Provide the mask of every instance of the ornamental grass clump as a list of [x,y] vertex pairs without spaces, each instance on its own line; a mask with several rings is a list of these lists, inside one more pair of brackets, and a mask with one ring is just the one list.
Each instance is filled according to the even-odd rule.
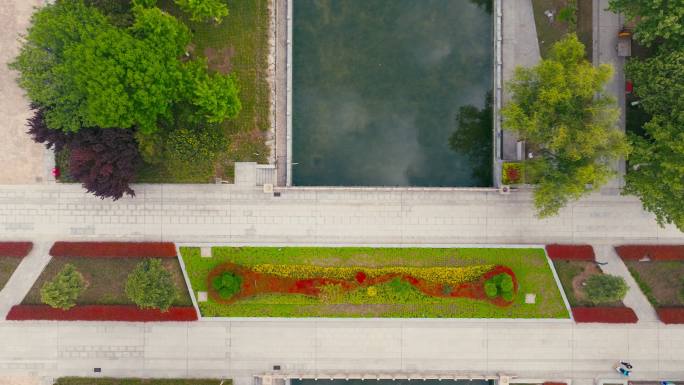
[[588,299],[594,304],[601,304],[621,301],[627,293],[628,287],[624,279],[620,277],[609,275],[595,275],[587,279],[584,289]]
[[227,299],[231,297],[239,292],[242,284],[242,278],[230,272],[225,272],[215,277],[212,281],[212,287],[218,294],[222,299]]
[[137,265],[135,269],[128,277],[125,290],[128,297],[141,308],[156,308],[163,312],[167,311],[178,295],[171,273],[163,266],[160,259],[147,259]]
[[506,301],[512,301],[514,293],[514,284],[511,276],[507,274],[498,274],[485,282],[484,287],[485,292],[487,296],[491,298],[502,297]]
[[58,308],[64,310],[68,310],[76,305],[76,300],[88,285],[82,274],[76,270],[72,264],[66,264],[53,280],[45,283],[41,289],[41,301],[46,304],[54,308]]

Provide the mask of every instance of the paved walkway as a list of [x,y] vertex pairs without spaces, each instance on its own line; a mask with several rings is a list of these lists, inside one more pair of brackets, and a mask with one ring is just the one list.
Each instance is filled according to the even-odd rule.
[[684,327],[670,327],[657,323],[645,323],[631,326],[577,325],[567,322],[541,322],[418,320],[311,320],[211,322],[152,324],[64,322],[0,322],[0,375],[32,373],[43,376],[92,375],[95,367],[102,368],[102,376],[154,376],[227,377],[236,379],[238,385],[251,384],[251,376],[271,371],[273,365],[280,365],[283,372],[324,377],[328,374],[363,373],[396,373],[455,374],[461,376],[505,373],[522,378],[582,380],[586,383],[599,378],[619,378],[612,366],[620,359],[628,359],[635,367],[633,380],[656,379],[684,380]]
[[49,241],[43,242],[34,242],[34,247],[28,256],[24,258],[0,293],[0,319],[5,319],[11,307],[20,303],[33,285],[51,258],[48,253],[53,242]]
[[225,185],[136,185],[136,198],[123,198],[116,202],[100,199],[88,194],[78,185],[53,184],[29,186],[0,186],[0,239],[90,239],[167,240],[177,242],[221,242],[267,244],[289,243],[310,244],[432,244],[584,242],[594,244],[615,244],[641,242],[668,243],[684,241],[684,234],[673,227],[659,228],[651,214],[644,212],[637,198],[596,194],[568,206],[556,217],[540,220],[535,217],[531,194],[523,191],[504,196],[495,191],[386,189],[342,190],[285,189],[278,198],[259,189]]
[[19,53],[19,34],[23,33],[28,25],[31,13],[36,5],[43,4],[41,0],[8,1],[4,0],[0,2],[0,115],[1,119],[0,124],[0,159],[0,184],[15,184],[43,183],[51,179],[51,157],[47,155],[42,145],[34,143],[26,133],[26,119],[31,116],[27,101],[23,96],[23,92],[16,83],[15,78],[17,74],[7,69],[7,64]]
[[624,278],[630,289],[622,302],[627,306],[633,309],[638,317],[640,322],[657,322],[659,318],[651,305],[628,270],[625,264],[615,251],[614,247],[603,245],[594,247],[597,255],[597,261],[608,263],[600,267],[605,273]]

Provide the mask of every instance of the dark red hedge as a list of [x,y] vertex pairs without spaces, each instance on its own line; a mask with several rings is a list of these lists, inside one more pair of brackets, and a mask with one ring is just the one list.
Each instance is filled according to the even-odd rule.
[[592,245],[575,245],[553,244],[550,245],[546,245],[546,249],[547,253],[552,260],[574,260],[595,261],[595,254]]
[[684,307],[662,307],[657,309],[657,313],[661,321],[666,324],[684,324]]
[[131,242],[56,242],[52,247],[49,254],[54,257],[151,257],[172,258],[176,258],[176,253],[175,244],[168,242],[143,242],[139,243]]
[[582,323],[636,323],[638,318],[632,309],[628,307],[573,307],[572,311],[575,322]]
[[639,260],[646,256],[653,260],[684,260],[684,245],[625,245],[614,247],[617,253],[623,260]]
[[0,257],[15,257],[22,258],[28,255],[31,250],[33,246],[32,242],[0,242]]
[[65,311],[60,309],[56,309],[46,305],[18,305],[12,307],[6,318],[8,320],[37,320],[90,321],[120,321],[143,322],[170,321],[195,321],[198,319],[194,307],[171,307],[166,313],[155,309],[140,309],[136,306],[130,305],[87,305],[77,306]]

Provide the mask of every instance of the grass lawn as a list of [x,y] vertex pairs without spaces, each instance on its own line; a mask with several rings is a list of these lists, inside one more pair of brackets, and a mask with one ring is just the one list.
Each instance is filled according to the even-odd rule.
[[642,262],[629,260],[625,260],[624,262],[644,293],[652,304],[656,307],[673,307],[684,306],[684,261],[656,261]]
[[603,273],[595,262],[579,261],[573,261],[557,260],[553,262],[558,275],[569,303],[571,307],[588,307],[599,306],[620,307],[625,306],[620,302],[616,302],[597,304],[590,302],[585,296],[582,286],[585,281],[590,277],[594,275],[601,275]]
[[[91,258],[73,257],[61,258],[52,258],[24,299],[22,304],[42,304],[40,296],[40,290],[45,282],[53,279],[66,263],[72,264],[84,277],[89,284],[87,288],[75,302],[79,305],[130,305],[135,304],[126,296],[125,287],[128,276],[143,258]],[[192,302],[190,297],[177,259],[163,258],[162,261],[165,268],[171,272],[178,292],[178,296],[172,306],[191,306]]]
[[62,377],[55,380],[55,385],[221,385],[232,385],[232,380],[210,379],[148,379],[126,378],[99,378],[77,377]]
[[[592,17],[593,11],[592,4],[592,0],[532,0],[536,30],[542,58],[546,58],[550,49],[554,43],[562,39],[567,33],[572,32],[577,33],[579,39],[585,46],[587,57],[590,62],[592,59],[592,47],[593,43],[592,34]],[[558,16],[560,10],[573,3],[576,3],[576,25],[559,20]],[[552,11],[554,14],[553,22],[550,22],[548,17],[543,13],[548,10]]]
[[[232,304],[222,304],[211,299],[199,304],[203,316],[241,317],[245,316],[314,317],[419,317],[474,318],[567,318],[568,314],[544,253],[543,249],[458,249],[436,248],[322,248],[300,247],[277,248],[265,247],[219,247],[213,249],[213,258],[201,258],[199,248],[181,248],[181,254],[194,291],[208,291],[207,276],[214,267],[229,262],[245,266],[265,264],[370,267],[402,266],[421,267],[437,266],[452,267],[492,264],[506,266],[514,270],[520,288],[512,306],[500,307],[486,301],[463,298],[428,297],[417,291],[394,303],[363,303],[350,294],[348,303],[327,304],[318,298],[297,294],[267,294],[240,300]],[[524,304],[525,293],[536,293],[537,304]]]
[[0,291],[10,278],[12,274],[17,267],[21,262],[23,258],[5,257],[0,257]]

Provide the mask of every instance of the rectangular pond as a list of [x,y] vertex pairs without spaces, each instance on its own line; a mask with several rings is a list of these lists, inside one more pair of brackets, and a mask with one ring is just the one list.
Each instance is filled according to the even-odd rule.
[[292,80],[293,102],[292,129],[293,140],[292,171],[293,184],[301,186],[415,186],[460,187],[492,185],[492,127],[491,104],[493,50],[491,0],[293,0],[293,35]]

